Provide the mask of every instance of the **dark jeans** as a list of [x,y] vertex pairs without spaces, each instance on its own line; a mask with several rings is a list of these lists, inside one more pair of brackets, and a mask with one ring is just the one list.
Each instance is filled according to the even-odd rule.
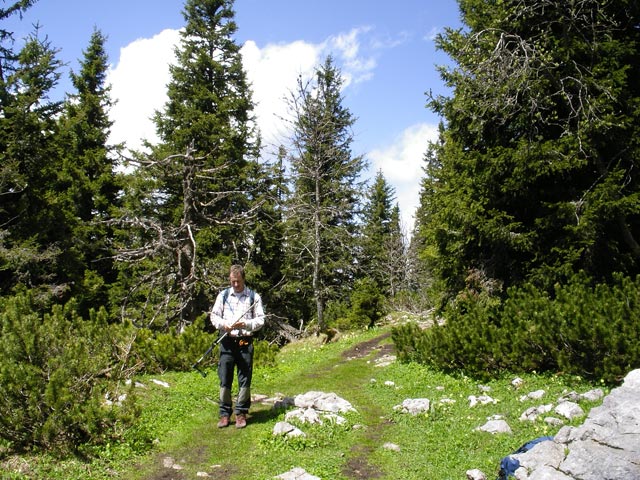
[[250,388],[252,377],[253,355],[254,350],[252,337],[233,337],[227,336],[220,342],[220,355],[218,367],[218,374],[220,381],[220,416],[230,416],[232,412],[232,402],[231,393],[235,368],[237,367],[238,386],[239,390],[235,410],[235,414],[247,414],[251,404],[251,399]]

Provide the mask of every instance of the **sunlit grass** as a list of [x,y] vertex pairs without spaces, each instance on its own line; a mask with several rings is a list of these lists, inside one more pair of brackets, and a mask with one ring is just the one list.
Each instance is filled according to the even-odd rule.
[[[32,463],[42,476],[15,476],[6,478],[75,478],[92,479],[115,478],[140,479],[167,478],[163,458],[171,457],[182,469],[180,478],[195,478],[197,472],[205,472],[214,477],[233,479],[268,479],[298,466],[323,479],[355,478],[354,470],[359,468],[359,478],[408,479],[464,479],[466,470],[477,467],[495,479],[500,459],[532,438],[555,434],[560,427],[551,427],[542,421],[522,422],[518,417],[530,406],[557,402],[557,398],[571,390],[583,392],[594,387],[578,378],[558,375],[522,375],[525,384],[517,390],[511,383],[513,375],[482,384],[496,403],[470,408],[468,396],[482,394],[479,382],[462,375],[446,375],[421,365],[393,363],[379,368],[373,360],[380,352],[377,348],[365,356],[353,347],[389,332],[383,329],[345,335],[336,342],[325,345],[316,337],[287,346],[278,355],[276,365],[268,368],[255,368],[253,394],[294,396],[311,390],[333,392],[350,402],[358,412],[347,414],[348,427],[301,426],[306,438],[289,440],[272,436],[273,426],[284,417],[285,412],[273,410],[269,404],[254,403],[248,427],[239,431],[233,428],[217,430],[217,377],[212,370],[205,379],[195,372],[136,378],[146,387],[136,388],[136,395],[143,408],[137,427],[128,434],[128,444],[112,446],[102,452],[101,459],[88,465],[79,461],[67,463],[59,470],[51,460]],[[429,398],[432,406],[428,413],[415,416],[399,413],[393,408],[407,398]],[[474,430],[493,415],[501,415],[510,425],[514,434],[493,435]],[[542,400],[519,401],[520,395],[543,388],[547,393]],[[153,377],[171,385],[167,389],[152,382]],[[385,448],[385,444],[394,444],[398,449]],[[342,353],[351,349],[350,356]]]

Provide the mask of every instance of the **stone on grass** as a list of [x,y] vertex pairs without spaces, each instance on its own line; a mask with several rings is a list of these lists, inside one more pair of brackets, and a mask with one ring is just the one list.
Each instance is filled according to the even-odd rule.
[[279,475],[274,478],[284,480],[321,480],[320,478],[313,475],[309,474],[303,469],[299,467],[295,467],[289,471]]
[[281,435],[279,436],[294,437],[306,437],[306,434],[299,429],[293,425],[287,422],[278,422],[274,427],[273,431],[273,435],[276,436]]
[[570,420],[579,417],[584,416],[585,413],[581,407],[577,404],[569,401],[565,401],[556,406],[555,413],[564,417]]
[[323,423],[317,410],[310,408],[299,408],[288,412],[285,416],[285,421],[289,422],[298,420],[297,421],[304,424],[315,424],[322,425]]
[[477,469],[473,469],[471,470],[467,470],[466,473],[467,480],[487,480],[486,476],[481,470]]
[[429,411],[430,407],[430,403],[429,399],[425,398],[417,398],[415,399],[405,399],[401,405],[394,406],[394,410],[399,411],[413,415],[417,415]]
[[538,400],[542,398],[545,394],[545,390],[540,389],[529,393],[520,397],[519,400],[522,402],[529,400]]
[[524,380],[522,378],[518,377],[517,377],[511,381],[511,385],[515,388],[519,388],[524,384]]
[[581,401],[590,401],[592,402],[600,400],[604,396],[604,392],[601,389],[597,388],[584,393],[580,394],[574,391],[568,393],[559,398],[558,401],[560,403],[564,401],[580,402]]
[[375,360],[375,366],[378,367],[385,367],[390,365],[394,362],[396,361],[396,356],[387,354],[382,357]]
[[545,417],[543,421],[547,424],[553,426],[559,426],[563,424],[564,422],[560,419],[556,417]]
[[481,396],[470,395],[468,398],[470,404],[468,405],[472,408],[479,404],[483,405],[490,404],[488,403],[496,404],[497,400],[487,395],[479,395]]
[[603,398],[604,394],[603,390],[598,388],[599,389],[594,389],[587,392],[581,395],[581,399],[584,400],[593,402],[598,401]]
[[284,397],[282,398],[278,398],[273,400],[273,409],[276,410],[285,410],[295,405],[294,399],[290,397]]
[[328,393],[316,391],[311,391],[304,394],[298,395],[294,399],[294,405],[300,408],[311,408],[322,411],[336,413],[346,413],[355,410],[349,402],[341,398],[334,393]]
[[347,423],[347,420],[343,417],[339,415],[331,413],[327,413],[329,414],[324,414],[323,417],[324,418],[334,425],[343,425]]
[[504,433],[511,434],[512,430],[506,421],[501,419],[494,419],[488,421],[483,425],[475,429],[479,431],[484,431],[493,434]]
[[545,404],[547,405],[542,405],[534,407],[531,407],[524,411],[520,417],[520,421],[529,421],[533,422],[541,415],[550,412],[553,408],[553,404]]
[[176,460],[171,457],[165,457],[163,460],[163,464],[164,468],[167,468],[175,470],[181,470],[184,468],[179,464],[174,461]]

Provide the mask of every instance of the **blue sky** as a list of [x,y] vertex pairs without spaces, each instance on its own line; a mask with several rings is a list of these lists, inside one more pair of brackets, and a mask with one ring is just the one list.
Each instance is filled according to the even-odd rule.
[[[355,117],[353,152],[365,156],[369,164],[368,179],[380,169],[395,190],[407,233],[411,231],[422,175],[422,158],[429,140],[435,139],[438,118],[426,108],[426,92],[447,93],[435,67],[450,61],[443,53],[436,51],[433,36],[444,28],[460,26],[456,0],[398,0],[387,4],[370,0],[235,0],[237,39],[242,46],[245,68],[253,87],[258,119],[265,141],[266,156],[287,136],[281,117],[286,115],[284,97],[294,90],[297,75],[307,76],[331,53],[345,78],[344,104]],[[164,87],[169,79],[167,65],[173,61],[173,46],[178,38],[177,30],[183,26],[182,1],[152,0],[40,0],[27,13],[21,22],[16,18],[2,26],[14,31],[18,47],[37,21],[67,67],[58,92],[69,92],[68,69],[76,69],[95,26],[107,36],[106,46],[111,68],[108,80],[117,103],[110,113],[114,122],[112,141],[125,141],[133,148],[138,148],[141,138],[153,139],[155,134],[148,117],[165,102]]]

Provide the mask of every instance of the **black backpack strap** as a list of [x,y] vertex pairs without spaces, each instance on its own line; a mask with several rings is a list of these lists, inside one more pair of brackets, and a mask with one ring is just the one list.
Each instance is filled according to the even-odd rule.
[[249,294],[251,309],[251,318],[255,318],[255,307],[254,303],[255,299],[255,291],[251,289],[249,289]]

